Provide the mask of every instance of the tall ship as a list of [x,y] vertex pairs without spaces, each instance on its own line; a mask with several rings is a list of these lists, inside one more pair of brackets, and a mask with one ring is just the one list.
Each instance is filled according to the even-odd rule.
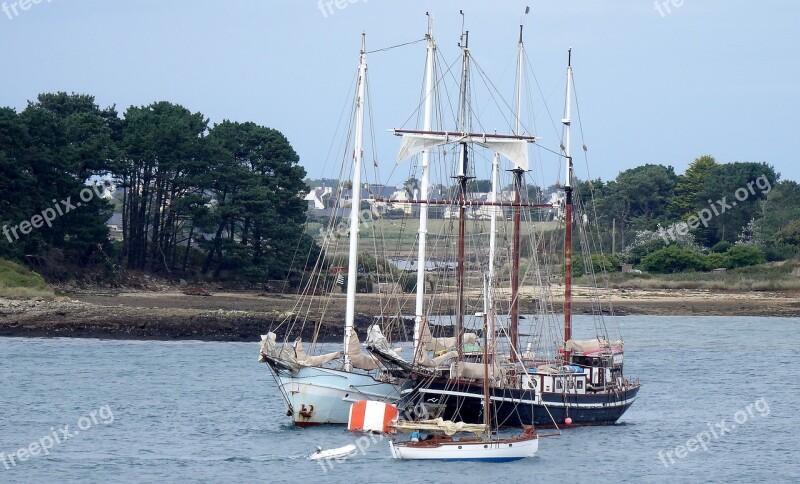
[[[621,338],[612,338],[608,327],[614,313],[603,303],[589,249],[598,246],[591,237],[588,210],[575,198],[571,144],[573,79],[572,52],[570,48],[566,74],[566,93],[558,155],[565,168],[563,191],[553,204],[523,199],[524,177],[529,171],[527,145],[538,141],[521,126],[522,90],[525,59],[522,26],[520,26],[517,67],[517,84],[513,133],[504,134],[477,133],[471,130],[474,100],[470,99],[471,54],[468,46],[469,32],[462,33],[459,127],[445,131],[394,130],[403,137],[400,159],[414,155],[416,149],[455,145],[459,157],[456,165],[454,198],[446,202],[456,214],[454,231],[456,266],[454,285],[456,293],[453,306],[454,316],[450,336],[435,337],[431,330],[435,319],[421,307],[420,300],[436,306],[437,294],[422,295],[424,284],[418,284],[417,326],[413,360],[391,356],[378,347],[368,347],[396,377],[405,379],[400,408],[419,418],[440,418],[471,423],[482,423],[485,413],[481,365],[488,364],[490,412],[496,426],[515,427],[534,425],[538,428],[614,424],[634,402],[641,384],[624,373],[624,345]],[[472,319],[468,307],[475,278],[484,275],[488,276],[490,303],[489,311],[490,350],[486,356],[473,345],[478,335],[464,326]],[[586,271],[585,280],[591,287],[591,337],[577,340],[573,334],[573,260],[579,260]],[[487,261],[467,275],[467,267],[486,249],[467,250],[470,216],[477,209],[489,214],[489,235]],[[469,184],[474,173],[471,161],[483,157],[475,152],[481,148],[492,151],[492,192],[486,200],[476,201],[470,197]],[[532,219],[537,210],[549,210],[561,224],[561,257],[555,257],[558,237],[539,231]],[[503,201],[497,183],[501,158],[510,164],[512,194]],[[521,277],[529,276],[535,312],[521,316]],[[552,283],[559,260],[563,265],[563,312],[555,303],[558,286]],[[497,257],[505,249],[510,275],[502,281],[497,272]],[[498,245],[500,219],[508,228],[502,235],[507,247]],[[425,255],[420,241],[418,271],[425,271]],[[439,202],[422,199],[422,221],[427,204]]]

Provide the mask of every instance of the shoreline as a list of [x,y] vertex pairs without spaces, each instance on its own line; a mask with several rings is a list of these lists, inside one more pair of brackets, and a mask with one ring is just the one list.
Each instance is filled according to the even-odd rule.
[[[69,297],[61,296],[52,301],[36,298],[24,300],[0,298],[0,336],[15,337],[81,337],[107,339],[152,340],[259,341],[260,335],[277,326],[279,339],[285,338],[286,321],[300,319],[295,313],[297,296],[293,295],[250,292],[221,292],[206,296],[187,295],[175,290],[153,292],[141,291],[111,293],[106,290],[73,294]],[[698,290],[628,290],[613,289],[602,300],[604,304],[610,302],[616,315],[687,316],[733,316],[800,317],[800,295],[796,292],[767,292],[727,293]],[[340,341],[343,337],[344,297],[337,294],[331,298],[331,304],[323,310],[303,311],[306,321],[305,325],[298,323],[288,339],[300,336],[306,341],[313,340],[315,323],[322,320],[315,338],[322,343]],[[387,295],[361,294],[357,303],[355,327],[361,339],[365,338],[367,328],[390,299]],[[591,314],[592,302],[588,288],[576,287],[573,305],[574,315]],[[413,314],[413,295],[401,295],[384,313],[405,315]],[[413,320],[406,317],[401,324],[393,324],[388,336],[397,339],[407,339],[412,332]],[[530,290],[522,290],[521,309],[523,314],[534,312],[535,304]],[[557,309],[563,302],[556,298],[553,303]]]

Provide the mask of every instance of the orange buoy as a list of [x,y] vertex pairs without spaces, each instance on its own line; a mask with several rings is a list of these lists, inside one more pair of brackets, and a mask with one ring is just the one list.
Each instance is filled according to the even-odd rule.
[[348,430],[352,431],[375,432],[390,432],[389,424],[398,419],[398,409],[393,405],[381,402],[371,401],[358,401],[351,404],[348,426]]
[[572,419],[569,417],[567,417],[564,422],[567,426],[570,426],[572,423]]

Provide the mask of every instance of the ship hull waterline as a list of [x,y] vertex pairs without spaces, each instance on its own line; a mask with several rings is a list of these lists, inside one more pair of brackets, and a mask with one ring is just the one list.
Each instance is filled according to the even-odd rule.
[[535,456],[538,451],[538,438],[524,440],[517,440],[509,442],[498,441],[486,442],[452,442],[429,447],[398,444],[390,442],[391,454],[393,458],[403,460],[439,460],[462,461],[499,462],[509,462]]
[[400,399],[399,386],[377,380],[372,375],[318,367],[301,367],[297,372],[269,367],[276,379],[280,392],[288,406],[287,415],[291,417],[293,424],[302,427],[322,425],[347,425],[349,417],[350,407],[353,402],[364,400],[372,400],[396,404]]
[[[633,386],[622,391],[591,394],[542,393],[534,397],[532,390],[502,389],[493,388],[491,399],[495,423],[501,427],[521,427],[531,425],[540,428],[610,425],[616,423],[633,403],[639,390],[639,386]],[[402,400],[399,405],[400,410],[421,412],[430,417],[441,417],[446,420],[461,421],[468,423],[482,423],[484,402],[480,387],[473,385],[435,382],[427,382],[427,387],[419,387],[412,390],[406,389]]]

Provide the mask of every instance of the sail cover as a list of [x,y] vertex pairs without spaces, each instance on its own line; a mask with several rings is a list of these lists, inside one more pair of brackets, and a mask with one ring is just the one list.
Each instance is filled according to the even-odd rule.
[[469,432],[478,435],[483,434],[486,429],[484,425],[480,424],[468,424],[464,422],[455,422],[448,420],[443,420],[441,417],[436,419],[415,421],[398,420],[393,426],[396,430],[409,432],[417,430],[434,431],[442,432],[450,436],[458,432]]
[[566,349],[572,352],[584,354],[598,352],[604,350],[618,352],[623,350],[623,342],[619,340],[611,342],[604,338],[596,338],[598,339],[584,340],[568,340],[566,343]]
[[375,357],[369,354],[365,354],[361,349],[361,346],[357,335],[354,328],[350,333],[347,355],[353,367],[365,370],[372,370],[377,369],[381,366],[379,360]]
[[307,366],[315,366],[317,367],[322,366],[333,360],[342,356],[342,352],[340,351],[319,355],[311,356],[306,353],[303,347],[301,337],[298,337],[295,342],[294,345],[295,358],[300,365]]
[[437,146],[464,142],[477,144],[500,154],[507,158],[518,168],[527,171],[529,167],[527,141],[522,139],[504,139],[492,138],[488,135],[484,136],[454,134],[427,134],[407,133],[402,135],[402,141],[397,163],[401,162],[422,152]]

